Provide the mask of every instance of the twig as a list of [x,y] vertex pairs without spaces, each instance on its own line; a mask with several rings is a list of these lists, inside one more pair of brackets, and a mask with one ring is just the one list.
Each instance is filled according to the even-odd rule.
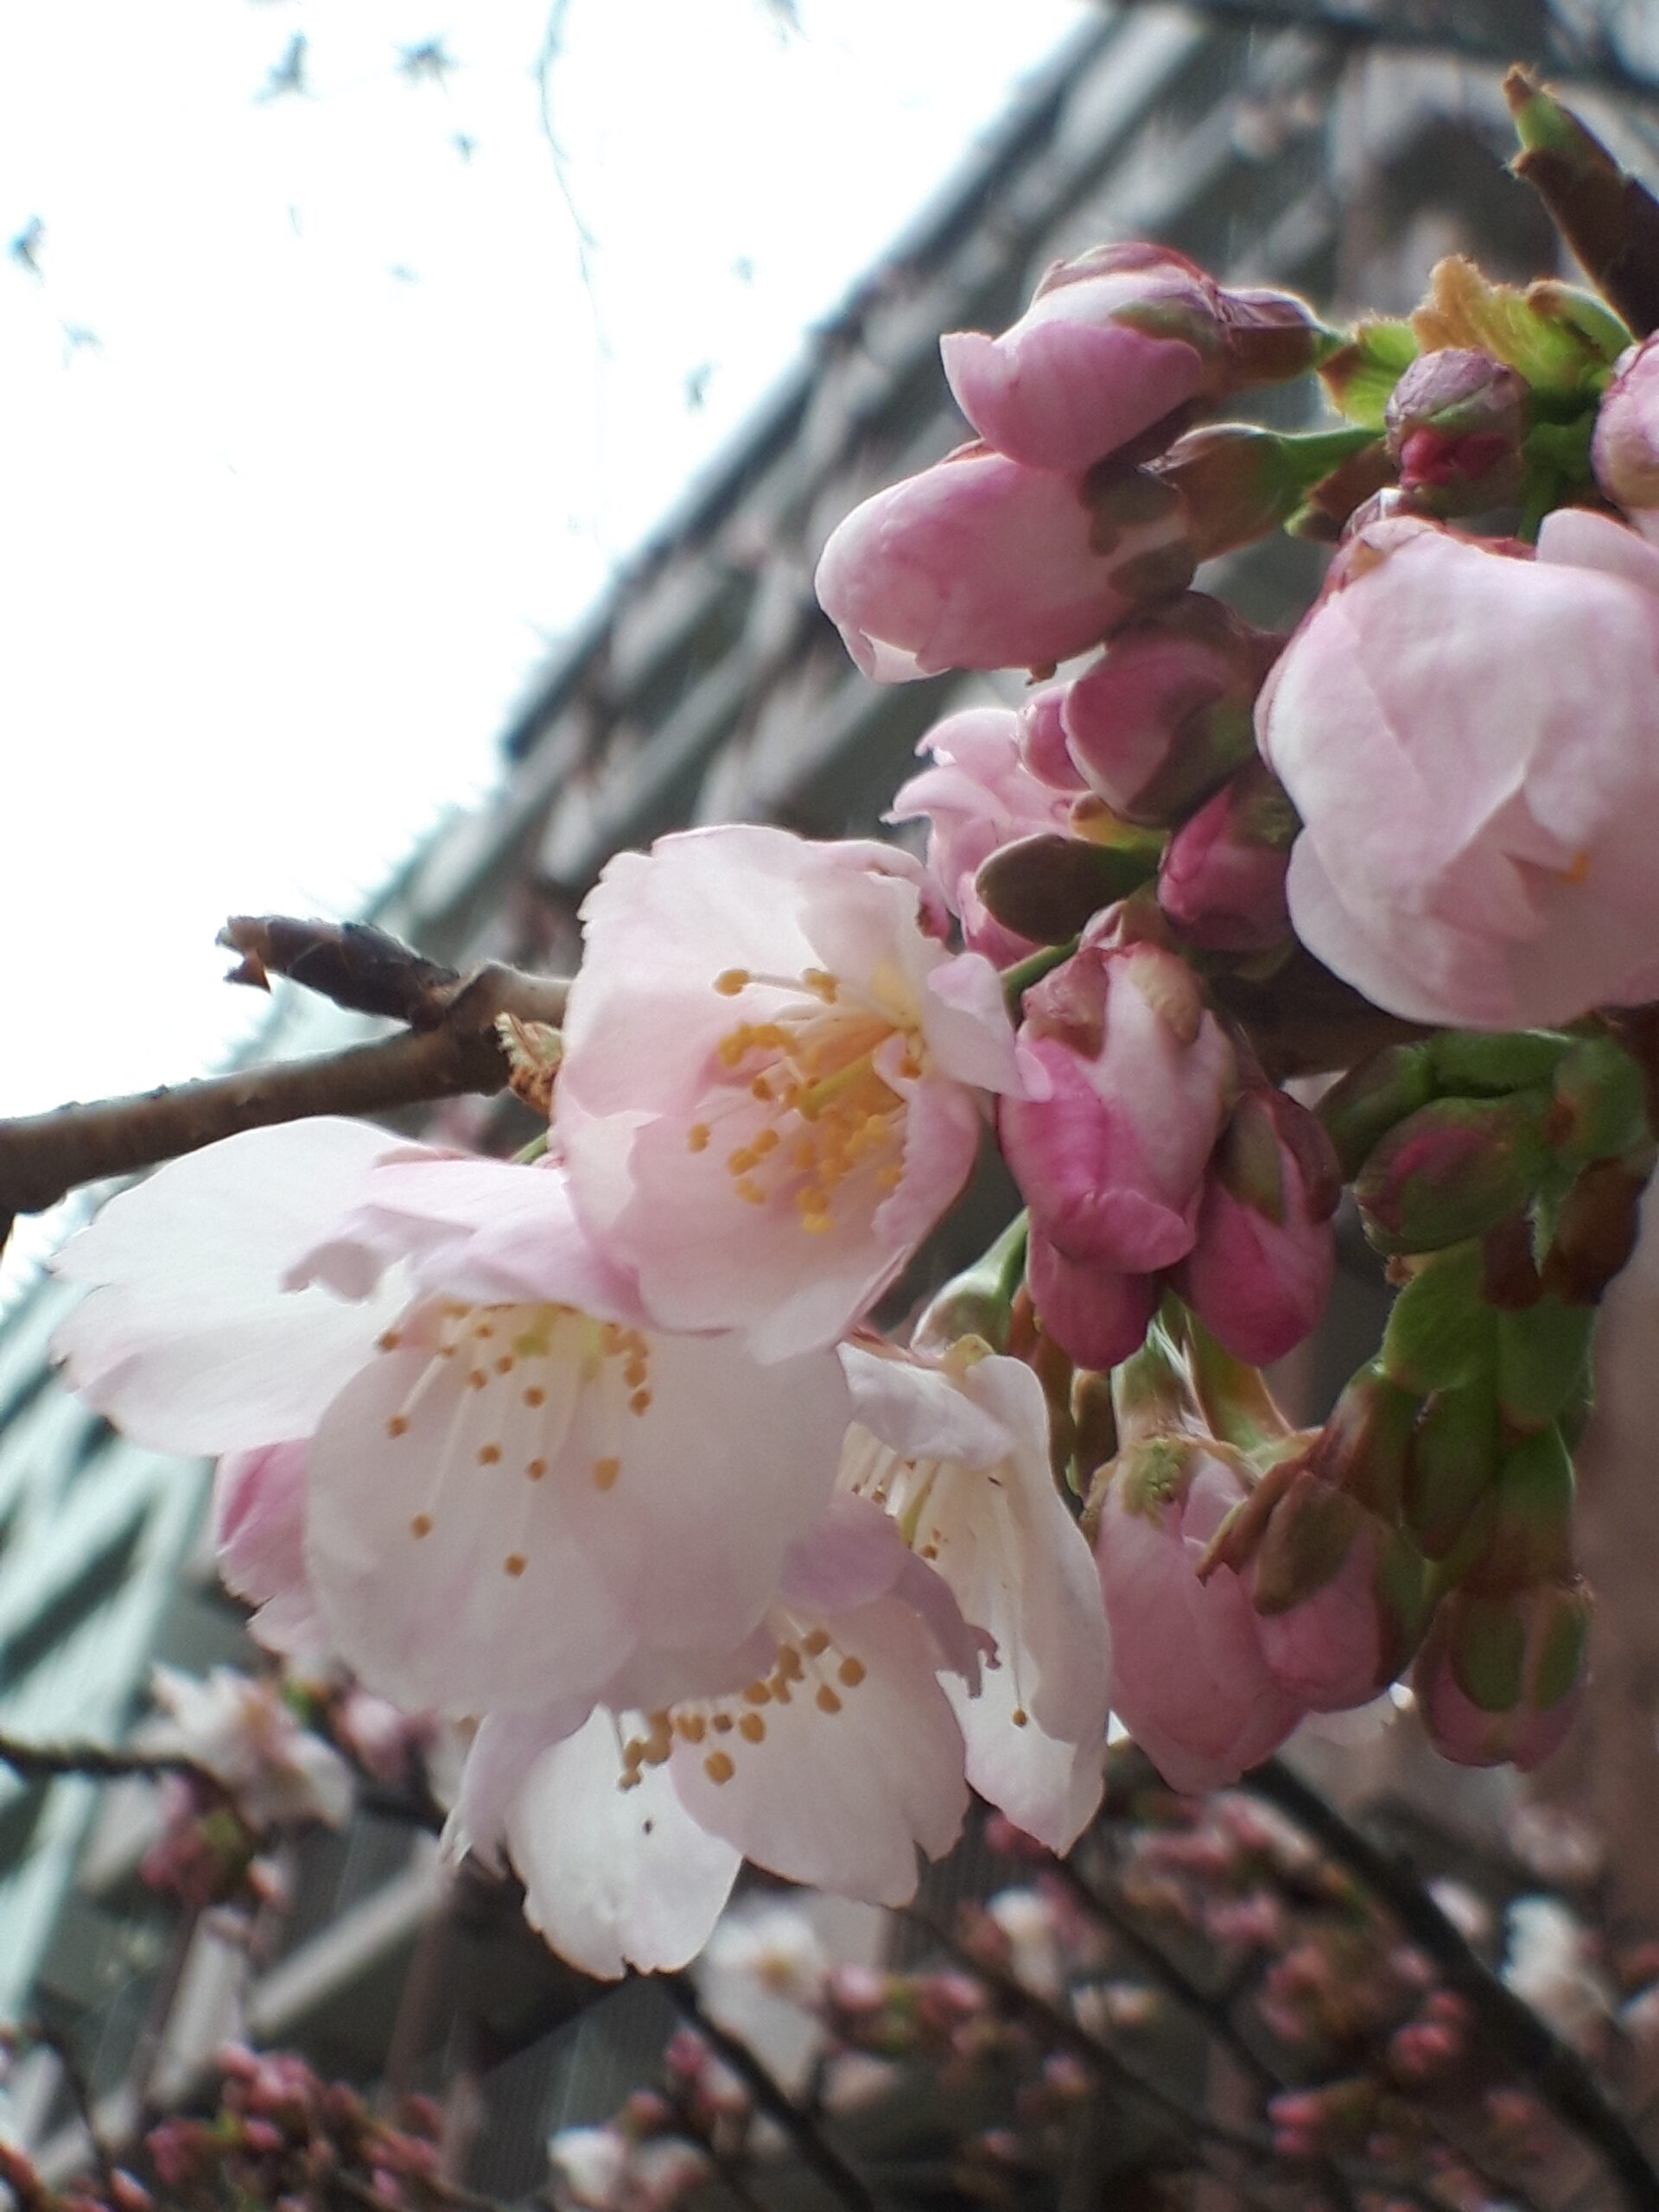
[[1287,1815],[1331,1857],[1358,1877],[1381,1900],[1411,1939],[1436,1962],[1452,1988],[1470,2001],[1486,2038],[1512,2059],[1557,2114],[1598,2149],[1619,2183],[1626,2202],[1643,2212],[1659,2212],[1659,2178],[1624,2114],[1615,2107],[1584,2061],[1491,1972],[1408,1868],[1370,1840],[1287,1767],[1274,1759],[1245,1776],[1244,1787]]
[[670,1973],[659,1977],[678,2012],[745,2086],[758,2108],[789,2137],[804,2164],[849,2212],[877,2212],[878,2200],[864,2177],[835,2147],[747,2044],[720,2025],[704,2010],[694,1983],[683,1973]]
[[187,1777],[216,1796],[227,1795],[224,1783],[200,1764],[183,1754],[147,1753],[86,1743],[29,1744],[0,1734],[0,1762],[29,1780],[77,1776],[104,1780],[137,1777],[161,1777],[170,1774]]
[[[373,1116],[466,1093],[492,1094],[508,1086],[512,1070],[495,1024],[504,1014],[526,1023],[556,1026],[562,1020],[568,986],[563,979],[537,976],[492,963],[448,986],[435,980],[447,973],[410,955],[425,973],[424,982],[409,984],[409,1013],[425,1025],[383,1040],[315,1058],[0,1122],[0,1217],[48,1207],[79,1185],[139,1171],[241,1131],[322,1114]],[[318,962],[308,978],[346,1004],[364,1003],[344,995],[348,978]],[[239,918],[228,929],[315,931],[327,926]]]

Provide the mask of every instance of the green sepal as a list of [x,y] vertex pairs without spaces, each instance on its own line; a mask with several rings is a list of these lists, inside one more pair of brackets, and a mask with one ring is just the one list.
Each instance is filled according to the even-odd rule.
[[1408,321],[1375,319],[1358,323],[1349,342],[1334,352],[1319,371],[1332,404],[1350,421],[1375,430],[1384,427],[1389,400],[1401,376],[1417,357],[1419,343]]
[[1439,1032],[1422,1046],[1434,1075],[1437,1090],[1456,1093],[1498,1095],[1548,1084],[1573,1040],[1563,1033],[1548,1030],[1500,1032],[1453,1029]]
[[1502,1416],[1513,1433],[1527,1434],[1555,1424],[1582,1390],[1594,1330],[1595,1309],[1590,1306],[1567,1304],[1548,1295],[1520,1311],[1500,1311],[1496,1317],[1497,1394]]
[[1392,1128],[1372,1150],[1353,1185],[1367,1237],[1378,1250],[1393,1255],[1433,1251],[1483,1233],[1529,1202],[1551,1160],[1544,1130],[1548,1096],[1531,1089],[1493,1098],[1445,1097],[1433,1101]]
[[1609,1037],[1592,1037],[1577,1039],[1554,1071],[1552,1086],[1554,1103],[1548,1127],[1552,1147],[1564,1166],[1577,1171],[1592,1160],[1620,1157],[1634,1150],[1649,1135],[1645,1085],[1642,1071],[1633,1057]]
[[1501,1457],[1495,1382],[1490,1372],[1481,1372],[1462,1386],[1437,1392],[1425,1407],[1411,1440],[1405,1475],[1403,1514],[1423,1554],[1433,1560],[1446,1560],[1469,1529],[1474,1515],[1495,1483]]
[[1419,1397],[1465,1385],[1489,1369],[1496,1357],[1492,1313],[1482,1300],[1483,1256],[1479,1243],[1472,1241],[1438,1254],[1418,1269],[1395,1298],[1385,1327],[1379,1357],[1382,1370],[1390,1383]]
[[1324,1094],[1315,1110],[1336,1151],[1344,1180],[1353,1180],[1374,1147],[1394,1126],[1427,1103],[1437,1094],[1433,1064],[1427,1044],[1402,1044],[1385,1046],[1348,1071]]

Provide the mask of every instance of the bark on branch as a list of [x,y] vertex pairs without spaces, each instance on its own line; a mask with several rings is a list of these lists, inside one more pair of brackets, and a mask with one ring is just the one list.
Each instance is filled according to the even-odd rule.
[[563,1017],[567,983],[492,963],[465,976],[430,963],[376,929],[270,918],[233,918],[220,938],[243,956],[231,980],[266,986],[269,973],[284,973],[350,1009],[391,1015],[411,1025],[398,1035],[329,1054],[0,1122],[0,1227],[18,1213],[41,1211],[85,1183],[137,1172],[246,1129],[322,1114],[372,1116],[467,1093],[490,1094],[507,1087],[513,1071],[497,1026],[502,1018],[555,1027]]

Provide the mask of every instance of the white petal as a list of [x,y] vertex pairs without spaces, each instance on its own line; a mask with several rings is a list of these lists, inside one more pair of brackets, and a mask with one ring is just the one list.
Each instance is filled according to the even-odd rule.
[[[447,1360],[418,1345],[379,1354],[331,1404],[314,1442],[308,1484],[307,1564],[320,1605],[340,1651],[371,1688],[408,1708],[474,1714],[492,1707],[541,1707],[550,1692],[594,1690],[626,1655],[637,1631],[572,1537],[566,1484],[555,1477],[570,1417],[568,1362],[537,1357],[507,1376],[480,1363],[472,1338]],[[523,1373],[548,1376],[524,1386],[546,1392],[543,1406],[523,1406]],[[487,1339],[486,1351],[512,1357],[505,1334]]]
[[760,1729],[756,1740],[738,1731],[676,1745],[669,1768],[684,1802],[700,1824],[725,1837],[757,1864],[791,1879],[881,1904],[901,1904],[915,1893],[917,1846],[938,1857],[955,1841],[967,1805],[961,1734],[935,1673],[938,1656],[931,1637],[903,1600],[891,1596],[833,1621],[833,1644],[810,1665],[786,1704],[773,1699],[742,1716]]
[[739,1852],[700,1827],[678,1799],[664,1768],[645,1769],[637,1787],[620,1789],[621,1759],[616,1729],[608,1713],[598,1713],[577,1734],[543,1753],[529,1771],[507,1819],[511,1857],[526,1888],[525,1916],[560,1955],[590,1974],[616,1979],[631,1965],[645,1972],[677,1970],[696,1955],[713,1929],[741,1862]]
[[53,1346],[71,1385],[140,1442],[162,1451],[215,1453],[306,1436],[407,1298],[407,1288],[393,1280],[360,1305],[344,1305],[322,1289],[284,1293],[283,1271],[358,1197],[365,1172],[399,1141],[362,1122],[322,1119],[245,1132],[167,1165],[144,1182],[117,1195],[57,1258],[57,1271],[94,1288],[60,1326]]

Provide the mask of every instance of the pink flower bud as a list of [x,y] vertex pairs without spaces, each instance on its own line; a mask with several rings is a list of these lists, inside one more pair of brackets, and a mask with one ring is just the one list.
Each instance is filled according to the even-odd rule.
[[1128,820],[1160,826],[1180,820],[1253,755],[1252,706],[1280,642],[1252,628],[1217,600],[1191,592],[1121,626],[1100,661],[1075,681],[1063,695],[1060,713],[1070,758],[1090,787]]
[[900,787],[887,819],[898,822],[921,817],[930,822],[926,862],[950,908],[961,918],[964,944],[999,965],[1009,965],[1033,949],[1033,942],[1006,928],[988,912],[974,883],[980,865],[1004,847],[1034,834],[1065,831],[1069,821],[1070,797],[1039,779],[1027,765],[1020,747],[1020,717],[1012,709],[991,707],[951,715],[926,733],[917,749],[933,762]]
[[1194,1246],[1178,1268],[1174,1285],[1227,1351],[1254,1366],[1281,1357],[1312,1331],[1323,1311],[1334,1269],[1335,1245],[1332,1219],[1340,1192],[1340,1176],[1331,1145],[1315,1118],[1282,1091],[1265,1087],[1243,1093],[1220,1138],[1205,1179]]
[[1162,1289],[1160,1277],[1150,1273],[1125,1273],[1097,1262],[1069,1259],[1033,1224],[1027,1250],[1027,1285],[1046,1332],[1079,1368],[1106,1373],[1132,1354],[1141,1344]]
[[1659,340],[1649,338],[1624,353],[1599,407],[1592,447],[1592,461],[1597,480],[1605,495],[1625,511],[1647,537],[1659,537]]
[[1514,369],[1475,349],[1446,348],[1422,354],[1404,371],[1388,403],[1388,443],[1399,467],[1401,487],[1413,493],[1417,505],[1438,513],[1478,512],[1516,499],[1522,488],[1521,441],[1527,426],[1527,386]]
[[1019,711],[1020,741],[1022,758],[1033,776],[1055,788],[1072,794],[1087,788],[1068,750],[1062,710],[1070,686],[1055,683],[1033,692]]
[[1442,1755],[1462,1764],[1513,1764],[1524,1771],[1538,1764],[1561,1743],[1575,1713],[1582,1694],[1586,1642],[1591,1603],[1588,1591],[1574,1578],[1491,1596],[1457,1588],[1442,1599],[1414,1669],[1413,1685],[1429,1737]]
[[825,546],[816,575],[817,594],[861,669],[877,681],[903,681],[952,668],[1050,667],[1097,644],[1140,603],[1185,588],[1193,565],[1179,499],[1137,471],[1087,481],[1029,469],[982,446],[968,446],[933,467],[875,494],[841,523]]
[[1294,930],[1310,950],[1380,1006],[1415,1020],[1504,1029],[1558,1024],[1600,1004],[1636,1003],[1659,995],[1659,874],[1651,863],[1659,823],[1659,749],[1653,742],[1653,696],[1659,672],[1659,552],[1606,517],[1564,507],[1545,518],[1534,559],[1422,521],[1396,520],[1362,532],[1338,557],[1329,588],[1275,665],[1257,705],[1258,741],[1306,825],[1292,853],[1287,889]]
[[981,436],[1000,451],[1029,466],[1054,470],[1083,470],[1201,397],[1303,372],[1324,351],[1325,335],[1300,302],[1281,294],[1225,292],[1184,257],[1166,247],[1132,243],[1103,246],[1050,268],[1025,315],[997,339],[970,332],[948,334],[940,343],[946,374],[957,400]]
[[1228,1108],[1236,1076],[1235,1055],[1190,969],[1175,955],[1147,943],[1110,946],[1085,942],[1079,952],[1027,993],[1019,1048],[1029,1096],[1004,1101],[999,1126],[1005,1155],[1031,1210],[1033,1229],[1065,1258],[1135,1275],[1171,1264],[1192,1249],[1205,1167]]
[[1157,892],[1161,910],[1187,941],[1203,950],[1242,954],[1270,950],[1289,939],[1290,923],[1285,888],[1291,847],[1301,825],[1281,786],[1260,759],[1252,760],[1174,834],[1163,856]]
[[1199,1579],[1198,1565],[1224,1518],[1249,1495],[1242,1465],[1227,1446],[1195,1436],[1174,1434],[1139,1440],[1122,1451],[1090,1505],[1097,1513],[1096,1555],[1114,1643],[1114,1712],[1173,1788],[1192,1792],[1227,1784],[1277,1746],[1301,1719],[1303,1707],[1274,1681],[1262,1654],[1258,1623],[1239,1576],[1224,1566]]

